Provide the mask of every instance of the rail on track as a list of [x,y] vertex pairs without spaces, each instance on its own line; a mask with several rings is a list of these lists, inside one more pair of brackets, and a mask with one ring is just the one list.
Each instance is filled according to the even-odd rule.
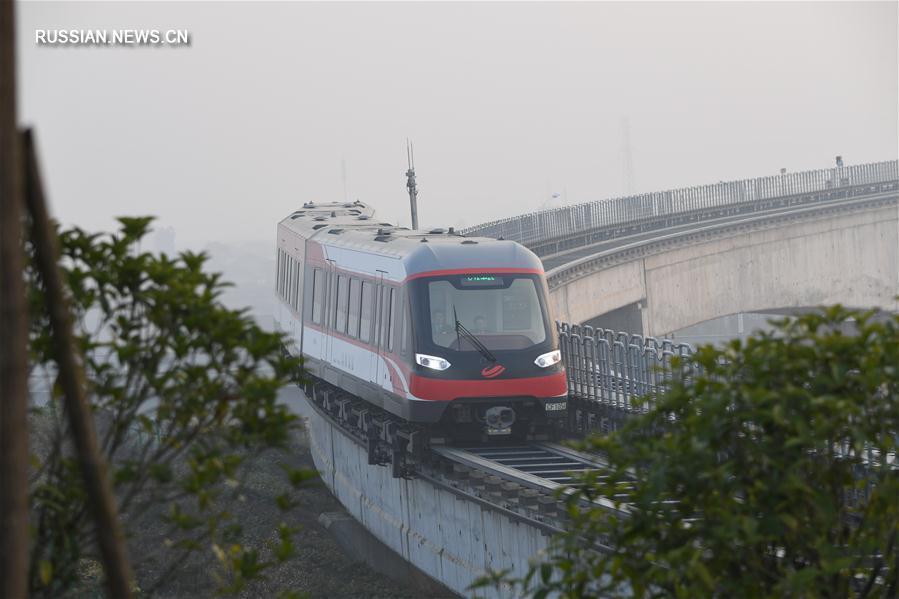
[[[420,430],[394,416],[325,383],[306,385],[306,394],[314,410],[368,453],[370,465],[392,467],[394,478],[420,478],[463,499],[501,513],[510,519],[525,522],[551,535],[565,530],[568,516],[565,506],[565,497],[571,494],[579,473],[606,468],[606,463],[601,456],[580,452],[557,443],[544,442],[519,445],[499,444],[459,447],[427,443]],[[598,498],[589,505],[625,516],[629,508],[616,505],[612,499]]]

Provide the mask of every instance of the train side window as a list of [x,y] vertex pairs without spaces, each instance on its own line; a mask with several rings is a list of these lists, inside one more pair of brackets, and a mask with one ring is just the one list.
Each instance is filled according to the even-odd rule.
[[346,332],[347,323],[348,301],[348,278],[345,276],[338,276],[337,287],[337,304],[336,327],[337,331],[342,332]]
[[278,284],[278,290],[279,294],[283,299],[284,286],[283,279],[283,275],[285,267],[285,255],[283,250],[279,250],[279,257]]
[[301,264],[297,259],[295,269],[294,294],[293,307],[295,311],[298,311],[300,306],[300,296],[302,271],[301,270]]
[[405,356],[408,352],[410,332],[409,327],[410,320],[409,313],[409,307],[408,302],[404,301],[405,297],[401,295],[399,305],[401,323],[400,353]]
[[377,346],[381,343],[381,323],[382,319],[381,315],[383,302],[383,286],[379,285],[375,289],[374,293],[375,303],[374,301],[373,319],[374,329],[372,339],[372,343]]
[[292,267],[292,258],[288,255],[285,264],[284,294],[283,295],[286,302],[290,303],[290,278]]
[[291,262],[291,290],[290,288],[291,304],[295,307],[297,304],[297,293],[299,292],[300,284],[299,280],[300,272],[300,264],[298,260],[292,257]]
[[285,298],[288,304],[292,304],[292,291],[293,273],[294,261],[292,257],[288,257],[286,289]]
[[362,281],[360,320],[360,339],[365,342],[370,342],[371,338],[373,302],[373,287],[371,283]]
[[279,295],[281,291],[280,273],[282,256],[282,251],[278,248],[276,259],[276,290]]
[[323,277],[320,269],[314,269],[313,274],[312,299],[312,321],[317,324],[320,324],[322,320],[323,288]]
[[382,348],[386,348],[388,340],[388,332],[390,327],[389,294],[392,290],[386,286],[382,286],[382,298],[380,314],[380,344]]
[[372,344],[376,346],[380,343],[381,309],[382,302],[381,297],[383,290],[382,286],[378,285],[373,287],[373,308],[372,317],[373,325]]
[[359,337],[361,291],[361,283],[359,279],[353,278],[350,281],[350,288],[348,324],[348,334],[353,337]]
[[290,305],[295,307],[296,297],[296,292],[298,289],[296,273],[297,275],[297,267],[298,263],[296,259],[291,258],[291,270],[290,295]]
[[325,301],[325,324],[330,328],[334,329],[334,321],[337,320],[337,277],[333,270],[328,272],[325,276],[327,279],[328,293],[327,298]]
[[282,261],[281,291],[282,296],[286,301],[287,295],[287,282],[289,259],[289,255],[284,251]]
[[327,301],[327,313],[326,318],[328,327],[332,329],[336,328],[336,323],[337,309],[336,311],[337,297],[336,289],[337,283],[337,275],[332,271],[328,273],[328,283],[329,295]]
[[389,304],[388,309],[387,332],[388,337],[387,344],[388,351],[393,351],[395,334],[396,323],[395,289],[391,287],[389,290]]
[[292,294],[293,272],[295,260],[287,254],[285,262],[284,292],[283,294],[287,303],[292,303]]
[[286,252],[283,253],[281,272],[281,296],[286,302],[287,294],[287,284],[286,280],[287,278],[288,264],[289,258]]

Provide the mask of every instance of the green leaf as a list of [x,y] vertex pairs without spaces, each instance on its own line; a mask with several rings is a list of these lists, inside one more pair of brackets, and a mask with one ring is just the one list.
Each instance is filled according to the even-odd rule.
[[544,585],[549,584],[552,574],[553,569],[551,563],[545,563],[540,565],[540,576],[541,580]]
[[39,561],[39,576],[41,583],[45,586],[49,585],[53,578],[53,566],[51,562],[45,559]]
[[[582,476],[566,499],[568,530],[551,542],[545,556],[522,578],[505,581],[534,592],[546,589],[563,597],[621,595],[624,588],[638,595],[690,597],[849,596],[858,589],[858,581],[870,579],[874,563],[897,563],[896,521],[899,517],[899,471],[877,467],[866,448],[877,448],[881,455],[897,445],[899,411],[899,316],[891,315],[872,323],[864,313],[833,307],[821,313],[780,320],[774,333],[758,335],[720,347],[702,346],[687,360],[675,360],[664,392],[646,414],[629,418],[616,432],[579,443],[581,451],[600,451],[609,466]],[[610,503],[630,508],[618,515],[608,507]],[[858,334],[843,332],[850,317]],[[855,455],[842,455],[834,447],[851,448]],[[609,553],[593,551],[594,547],[609,547]],[[609,500],[600,508],[595,502],[602,498]]]

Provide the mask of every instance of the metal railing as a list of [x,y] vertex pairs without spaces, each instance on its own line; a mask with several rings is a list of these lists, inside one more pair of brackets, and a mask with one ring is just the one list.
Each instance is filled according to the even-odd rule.
[[[657,232],[632,239],[625,239],[605,249],[558,256],[553,258],[544,258],[548,286],[552,290],[571,281],[619,263],[636,260],[649,255],[724,236],[731,236],[777,223],[780,226],[827,214],[833,216],[849,213],[859,209],[867,209],[899,203],[899,180],[887,182],[839,189],[808,196],[797,196],[766,201],[768,205],[779,204],[773,207],[785,209],[744,211],[733,209],[730,218],[703,220],[697,219],[688,228],[668,229],[659,222],[644,223],[643,231],[654,228]],[[580,235],[580,239],[569,238],[565,244],[579,243],[590,246],[613,235],[613,231],[603,229]],[[542,248],[559,244],[542,244]],[[806,201],[811,197],[819,201]],[[632,228],[642,226],[635,223]]]
[[[560,340],[560,348],[568,379],[569,401],[569,430],[575,433],[597,432],[606,434],[620,428],[628,419],[647,412],[665,391],[669,382],[676,376],[688,383],[701,370],[692,359],[694,348],[689,344],[605,329],[574,325],[557,321],[556,325]],[[845,442],[827,443],[821,450],[843,458],[859,458],[865,466],[899,468],[899,460],[895,451],[884,455],[875,448],[867,446],[858,451]],[[854,491],[858,498],[867,496],[871,488],[859,488]],[[675,369],[672,360],[680,357],[680,366]]]
[[672,359],[679,356],[687,366],[692,364],[693,347],[689,344],[603,329],[557,322],[562,358],[567,373],[569,396],[578,399],[582,415],[575,415],[574,421],[581,421],[577,428],[607,431],[617,428],[627,417],[648,411],[655,399],[664,391],[666,384],[673,376]]
[[766,200],[856,186],[876,184],[899,179],[899,160],[888,161],[809,171],[713,184],[597,201],[530,213],[477,225],[459,230],[463,235],[502,238],[516,241],[530,247],[552,240],[563,238],[597,229],[650,220],[663,220],[670,216],[740,206],[751,207]]
[[[687,382],[700,371],[692,359],[694,348],[688,344],[601,329],[557,322],[561,350],[568,377],[568,432],[578,434],[598,433],[604,435],[619,429],[629,420],[648,411],[665,391],[668,383],[676,375]],[[818,444],[813,451],[831,459],[849,460],[853,465],[855,483],[844,487],[843,492],[848,505],[860,506],[869,500],[874,490],[878,471],[899,470],[899,456],[896,451],[885,452],[868,444],[860,448],[853,447],[846,438]],[[676,370],[672,360],[677,356],[683,359]],[[677,422],[671,419],[670,424],[677,427]],[[663,429],[653,432],[663,434]]]

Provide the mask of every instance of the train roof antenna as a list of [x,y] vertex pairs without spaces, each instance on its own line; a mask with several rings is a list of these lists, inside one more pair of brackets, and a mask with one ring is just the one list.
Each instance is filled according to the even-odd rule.
[[418,227],[417,198],[417,189],[414,166],[414,153],[412,143],[407,139],[407,162],[408,168],[406,172],[407,180],[407,187],[410,199],[412,229],[417,231]]

